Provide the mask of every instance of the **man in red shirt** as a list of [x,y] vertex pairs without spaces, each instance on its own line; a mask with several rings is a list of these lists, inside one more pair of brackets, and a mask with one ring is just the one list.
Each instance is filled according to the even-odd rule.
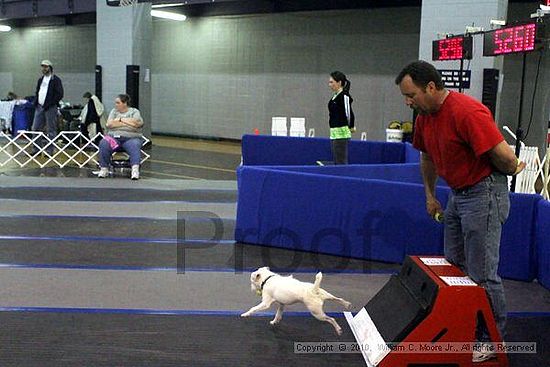
[[[468,96],[445,89],[440,75],[432,64],[422,61],[416,61],[405,67],[395,80],[405,98],[405,103],[419,114],[416,120],[413,145],[422,152],[420,165],[425,189],[427,213],[434,217],[443,211],[440,203],[435,196],[435,186],[438,177],[442,177],[452,189],[445,212],[444,249],[446,259],[463,269],[470,278],[486,289],[499,331],[504,338],[506,308],[502,282],[498,274],[499,251],[502,225],[508,217],[510,207],[507,176],[519,173],[525,167],[525,163],[519,161],[501,134],[488,109],[478,101]],[[481,351],[473,353],[473,362],[480,362],[494,357],[494,353]],[[476,337],[481,343],[489,341],[485,326],[480,320]]]

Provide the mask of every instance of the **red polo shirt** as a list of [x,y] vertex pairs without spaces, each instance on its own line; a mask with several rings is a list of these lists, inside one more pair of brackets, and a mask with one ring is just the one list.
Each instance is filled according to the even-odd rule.
[[434,163],[438,176],[442,177],[452,189],[459,189],[474,185],[492,173],[493,169],[488,156],[484,154],[504,140],[488,108],[472,97],[451,91],[440,108],[436,113],[428,115],[419,115],[416,120],[413,143],[414,147],[430,155]]

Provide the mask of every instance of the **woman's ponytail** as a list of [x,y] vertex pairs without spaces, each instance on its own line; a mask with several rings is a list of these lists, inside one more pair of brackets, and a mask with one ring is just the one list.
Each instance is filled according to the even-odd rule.
[[345,83],[343,87],[343,91],[347,93],[348,94],[349,94],[351,87],[351,83],[350,81],[346,79],[345,82]]
[[351,86],[351,83],[347,78],[345,74],[339,71],[335,71],[330,74],[330,76],[337,82],[341,82],[344,93],[345,92],[349,94]]

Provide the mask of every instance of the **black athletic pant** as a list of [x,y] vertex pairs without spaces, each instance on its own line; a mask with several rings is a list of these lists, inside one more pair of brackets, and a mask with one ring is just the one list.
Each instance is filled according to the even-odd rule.
[[331,139],[331,145],[333,157],[334,164],[337,165],[344,164],[348,164],[348,143],[350,139]]

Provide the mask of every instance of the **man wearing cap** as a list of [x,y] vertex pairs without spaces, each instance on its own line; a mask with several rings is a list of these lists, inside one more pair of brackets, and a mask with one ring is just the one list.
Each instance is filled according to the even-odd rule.
[[[63,86],[60,78],[53,74],[53,65],[51,61],[44,59],[41,63],[41,70],[43,75],[37,82],[35,97],[35,114],[32,129],[34,131],[42,131],[45,124],[48,136],[52,141],[57,134],[57,108],[58,104],[63,97]],[[53,152],[53,145],[51,145],[46,148],[50,156]]]

